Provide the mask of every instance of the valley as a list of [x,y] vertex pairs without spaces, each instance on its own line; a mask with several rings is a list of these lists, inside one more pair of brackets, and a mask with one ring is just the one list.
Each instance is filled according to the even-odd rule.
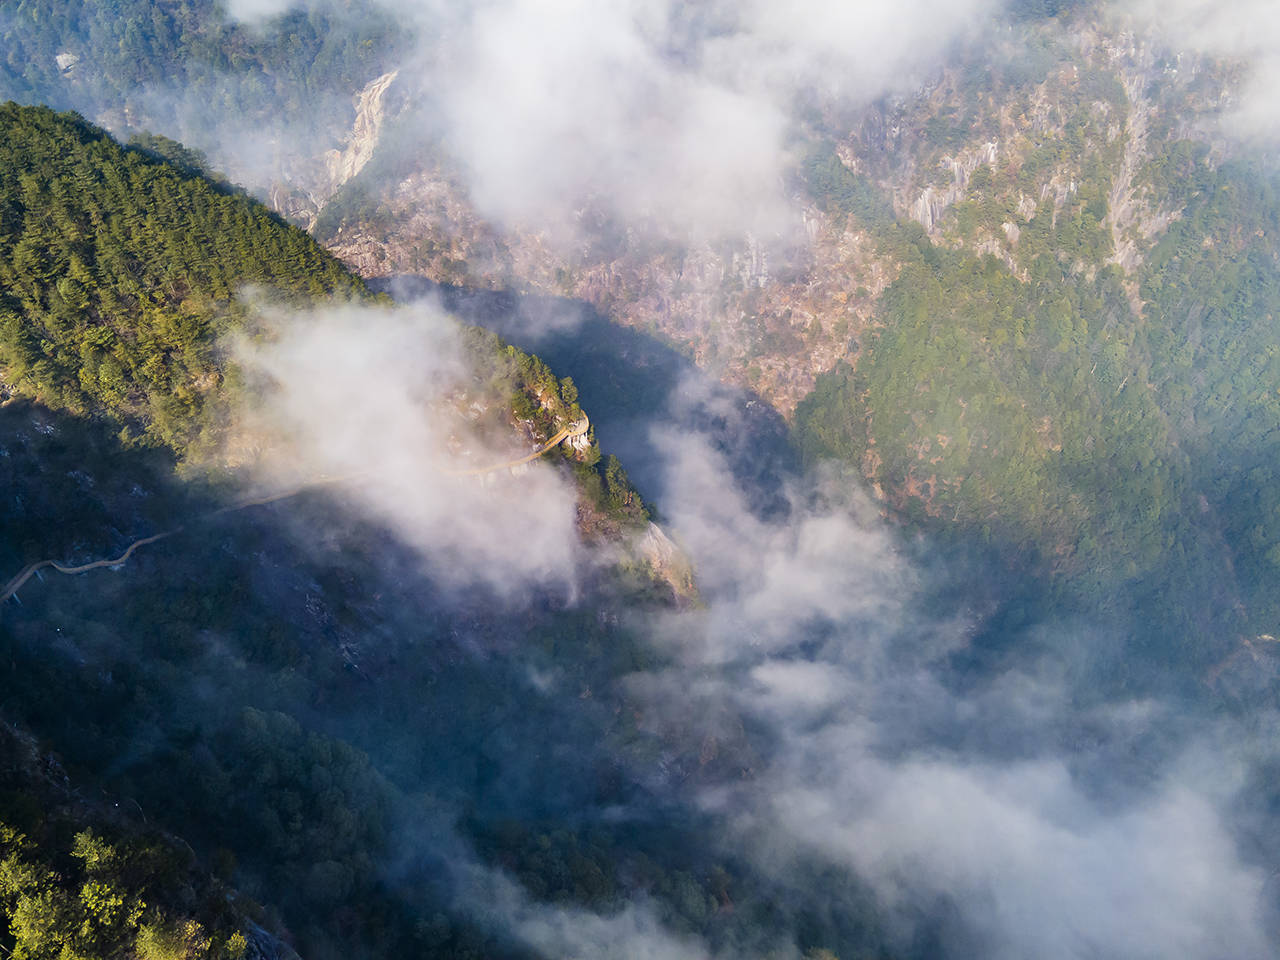
[[0,571],[0,890],[0,949],[29,960],[271,960],[381,957],[843,960],[985,957],[1262,960],[1280,939],[1277,724],[1280,400],[1280,193],[1271,148],[1280,123],[1265,93],[1279,37],[1251,0],[1178,0],[1160,13],[1138,0],[804,3],[794,11],[699,2],[427,5],[385,0],[0,3],[0,322]]

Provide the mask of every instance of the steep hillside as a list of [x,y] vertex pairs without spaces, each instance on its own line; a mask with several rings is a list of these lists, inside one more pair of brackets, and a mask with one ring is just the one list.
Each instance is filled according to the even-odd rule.
[[[961,47],[918,91],[856,109],[818,97],[798,112],[791,200],[800,228],[790,234],[692,243],[655,240],[644,224],[619,224],[587,203],[572,243],[532,227],[486,222],[469,202],[465,176],[443,150],[422,160],[402,150],[392,125],[381,154],[322,213],[316,236],[365,276],[412,273],[460,286],[529,288],[582,299],[620,323],[651,333],[768,401],[793,423],[810,457],[847,459],[896,514],[973,538],[1053,579],[1091,609],[1111,608],[1109,597],[1141,583],[1158,597],[1182,597],[1200,564],[1232,572],[1177,607],[1175,627],[1202,665],[1229,652],[1239,636],[1279,628],[1267,589],[1280,532],[1265,493],[1274,416],[1267,388],[1273,263],[1271,174],[1252,167],[1215,125],[1239,78],[1232,65],[1173,54],[1120,18],[1087,4],[1019,7],[1012,25]],[[1254,473],[1244,485],[1228,477],[1243,464]]]
[[[1227,79],[1209,64],[1178,72],[1155,44],[1141,41],[1091,7],[1072,20],[1073,4],[1061,4],[1047,21],[1031,14],[959,51],[912,95],[889,96],[856,111],[838,101],[801,104],[792,143],[792,230],[775,236],[724,237],[712,243],[661,239],[643,223],[621,224],[607,213],[607,198],[586,199],[570,244],[533,224],[492,223],[477,212],[467,192],[467,174],[440,143],[417,143],[430,118],[411,110],[387,122],[372,162],[327,205],[316,225],[315,236],[366,277],[413,273],[445,283],[500,288],[513,285],[581,299],[628,326],[656,333],[704,364],[757,391],[788,417],[821,373],[858,356],[863,332],[879,323],[876,300],[902,267],[893,224],[919,222],[933,243],[998,256],[1023,276],[1044,248],[1085,268],[1120,264],[1132,295],[1139,256],[1172,215],[1140,191],[1140,167],[1159,156],[1169,141],[1212,128],[1212,115],[1225,98]],[[398,99],[411,104],[417,93],[409,86]],[[1052,237],[1036,238],[1053,220]],[[1027,244],[1018,236],[1033,223]]]
[[181,841],[145,824],[140,811],[105,800],[94,802],[70,786],[64,772],[29,739],[6,725],[0,729],[0,771],[5,787],[0,804],[0,910],[9,921],[5,948],[15,957],[87,957],[132,956],[151,958],[207,957],[228,960],[288,954],[287,948],[259,924],[266,920],[261,908],[197,868],[190,850]]
[[289,228],[256,201],[138,149],[128,149],[74,115],[8,104],[0,106],[0,368],[6,389],[76,413],[108,413],[150,438],[182,450],[212,428],[212,392],[222,379],[217,340],[246,319],[239,295],[253,286],[296,303],[323,297],[364,295],[363,285],[306,235]]
[[[1142,586],[1174,620],[1157,631],[1183,640],[1182,654],[1201,665],[1225,654],[1243,634],[1269,634],[1277,623],[1269,583],[1276,566],[1264,557],[1280,535],[1264,492],[1277,414],[1271,387],[1275,308],[1274,175],[1240,150],[1234,160],[1210,144],[1214,111],[1229,96],[1231,73],[1221,65],[1183,61],[1180,69],[1147,42],[1082,23],[1069,39],[1045,33],[1029,81],[951,78],[910,111],[892,118],[893,128],[921,131],[868,153],[877,124],[866,124],[839,147],[884,177],[900,214],[926,230],[929,242],[903,248],[903,272],[881,300],[877,329],[856,361],[825,374],[796,416],[811,455],[850,458],[900,511],[960,524],[997,543],[1019,544],[1095,601],[1125,581]],[[1220,572],[1195,588],[1196,569]]]
[[[6,392],[76,414],[108,417],[129,435],[164,445],[185,458],[208,457],[225,437],[243,392],[225,349],[226,336],[249,325],[254,304],[265,301],[294,308],[326,302],[374,301],[361,282],[311,239],[238,190],[205,178],[184,149],[159,137],[126,148],[76,115],[11,104],[0,106],[0,283],[0,380]],[[543,363],[476,330],[468,335],[470,361],[487,385],[468,399],[490,407],[503,428],[522,425],[536,444],[582,415],[570,382],[562,383]],[[588,443],[574,454],[587,498],[603,518],[609,501],[619,504],[614,513],[640,523],[645,515],[637,500],[619,488],[621,469]]]
[[266,23],[235,21],[224,4],[209,0],[175,3],[134,0],[109,6],[77,0],[0,0],[0,99],[74,110],[125,138],[136,131],[163,131],[211,154],[235,180],[307,217],[314,211],[313,193],[325,198],[332,174],[325,154],[350,133],[355,113],[353,96],[403,53],[406,36],[374,3],[337,0],[307,4],[306,10],[282,10]]
[[[616,610],[670,610],[674,594],[628,546],[648,516],[617,461],[577,434],[562,461],[579,499],[578,530],[601,547],[603,563],[585,566],[574,606],[550,586],[517,605],[431,577],[396,533],[319,490],[263,506],[227,506],[224,492],[177,478],[174,457],[207,457],[243,391],[218,338],[254,316],[245,288],[286,308],[366,301],[370,323],[388,310],[314,242],[243,195],[138,148],[125,148],[77,116],[9,105],[0,109],[5,125],[0,201],[3,218],[5,400],[0,406],[0,465],[5,487],[0,555],[14,571],[40,556],[74,560],[112,556],[139,535],[172,530],[113,574],[34,577],[0,611],[5,720],[60,763],[85,793],[102,790],[192,846],[177,857],[173,839],[145,840],[132,825],[103,824],[91,809],[50,798],[17,761],[4,777],[3,947],[19,956],[286,957],[289,950],[248,920],[276,930],[310,956],[523,956],[522,949],[476,926],[427,873],[393,884],[393,823],[433,823],[443,837],[434,855],[461,872],[477,854],[502,860],[527,839],[493,839],[514,814],[500,803],[480,809],[456,838],[454,805],[498,771],[530,778],[527,801],[538,817],[557,807],[562,783],[627,792],[603,746],[657,749],[620,705],[640,652]],[[536,444],[583,418],[572,383],[489,333],[460,331],[466,363],[463,392],[444,398],[478,428]],[[602,884],[639,853],[622,840],[582,853],[567,835],[557,856]],[[567,699],[528,683],[527,664],[503,659],[532,642],[547,675],[575,689]],[[547,728],[565,738],[549,782],[529,772]],[[271,906],[220,904],[230,893],[206,876],[213,871]],[[542,714],[546,727],[519,725],[493,741],[495,717]],[[431,745],[421,765],[404,763],[409,742]],[[566,709],[580,690],[594,695],[590,709]],[[520,477],[510,477],[504,496],[519,497]]]
[[[106,5],[0,0],[0,94],[70,106],[131,140],[124,146],[76,114],[0,106],[0,952],[44,958],[337,958],[881,960],[1004,958],[1263,960],[1280,938],[1280,749],[1273,710],[1280,687],[1280,198],[1275,161],[1241,132],[1280,127],[1267,84],[1280,68],[1280,34],[1255,0],[888,0],[798,4],[182,0]],[[663,514],[659,529],[622,466]]]

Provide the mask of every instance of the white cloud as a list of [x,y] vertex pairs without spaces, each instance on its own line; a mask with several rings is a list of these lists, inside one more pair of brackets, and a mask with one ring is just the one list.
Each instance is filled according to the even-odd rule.
[[237,19],[253,22],[267,19],[278,16],[300,5],[294,0],[227,0],[226,9],[231,16]]
[[1223,119],[1224,129],[1237,136],[1273,142],[1280,138],[1280,110],[1274,92],[1280,80],[1280,6],[1269,0],[1114,0],[1117,6],[1174,48],[1223,59],[1245,67],[1245,75],[1226,108]]
[[454,321],[423,301],[412,307],[391,310],[351,306],[329,308],[306,315],[271,315],[273,334],[268,340],[239,343],[237,357],[251,377],[269,384],[255,402],[253,428],[271,438],[271,459],[262,466],[273,471],[274,485],[321,476],[347,478],[340,488],[353,503],[389,524],[402,541],[420,549],[433,576],[455,585],[484,583],[501,594],[518,594],[534,585],[572,586],[582,555],[575,524],[575,489],[558,472],[536,461],[513,477],[505,470],[477,477],[451,474],[461,463],[482,466],[503,463],[525,452],[506,428],[482,432],[472,422],[476,398],[483,399]]
[[786,173],[789,163],[786,134],[796,93],[811,85],[856,101],[908,86],[934,65],[944,48],[993,6],[986,0],[841,3],[815,0],[794,4],[668,4],[629,0],[595,3],[584,0],[506,0],[481,6],[467,19],[442,75],[433,77],[450,121],[444,141],[468,169],[476,202],[490,216],[532,224],[561,222],[591,196],[636,228],[651,223],[680,234],[706,235],[782,228],[787,221]]
[[[568,230],[588,202],[621,217],[629,229],[649,229],[679,237],[781,231],[791,224],[785,178],[790,165],[787,136],[797,92],[811,88],[857,103],[912,86],[937,67],[949,44],[977,31],[998,0],[803,0],[795,4],[616,0],[486,0],[457,5],[411,0],[381,0],[381,5],[417,32],[419,47],[401,82],[414,83],[433,105],[432,131],[463,170],[474,201],[485,216],[527,227]],[[280,11],[282,0],[240,0],[232,12],[256,20]]]
[[[725,846],[752,851],[759,868],[784,884],[802,860],[817,858],[849,870],[872,885],[887,921],[949,899],[958,910],[967,943],[991,958],[1181,958],[1254,960],[1273,955],[1263,922],[1265,873],[1241,857],[1226,814],[1244,779],[1244,732],[1203,729],[1179,746],[1176,713],[1150,700],[1085,708],[1074,702],[1060,670],[1037,660],[1008,667],[962,695],[947,685],[958,678],[946,656],[967,644],[974,627],[963,620],[936,623],[921,615],[923,588],[882,524],[827,480],[792,492],[790,516],[761,521],[744,508],[721,458],[695,438],[667,438],[669,514],[703,576],[705,608],[655,626],[658,642],[684,656],[687,667],[635,678],[631,689],[674,731],[711,725],[728,711],[761,731],[768,752],[755,758],[753,777],[703,789],[703,804],[736,824]],[[1064,627],[1061,641],[1081,641]]]

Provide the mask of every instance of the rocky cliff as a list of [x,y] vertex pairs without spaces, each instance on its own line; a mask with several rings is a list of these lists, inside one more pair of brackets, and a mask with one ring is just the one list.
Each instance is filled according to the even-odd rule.
[[321,211],[342,187],[360,173],[372,158],[381,138],[388,111],[388,95],[400,71],[393,70],[370,81],[353,99],[354,117],[342,145],[326,151],[319,157],[300,156],[288,150],[282,151],[278,166],[279,177],[271,184],[266,200],[275,209],[293,222],[309,230],[313,228]]
[[[871,104],[853,117],[832,109],[809,123],[808,138],[830,142],[849,176],[865,178],[887,201],[900,222],[916,221],[935,243],[995,256],[1024,277],[1030,267],[1027,236],[1074,217],[1085,236],[1098,223],[1106,226],[1105,249],[1082,242],[1073,269],[1094,270],[1109,262],[1132,276],[1148,247],[1178,212],[1155,205],[1143,190],[1143,172],[1157,142],[1185,134],[1220,104],[1222,90],[1206,90],[1203,73],[1184,64],[1180,72],[1155,46],[1124,31],[1093,26],[1067,32],[1054,23],[983,45],[930,79],[914,95]],[[446,284],[539,291],[586,301],[618,322],[659,337],[731,382],[753,389],[788,417],[821,374],[842,360],[856,362],[867,328],[876,323],[876,299],[897,274],[895,257],[874,222],[822,202],[797,179],[791,192],[795,229],[785,235],[728,237],[716,242],[657,241],[639,224],[620,226],[588,198],[580,212],[578,236],[567,242],[535,227],[488,222],[478,213],[445,155],[424,155],[410,173],[362,186],[374,199],[323,239],[346,262],[367,277],[414,273]],[[388,73],[361,92],[351,143],[332,163],[334,185],[362,168],[384,124],[383,100],[394,76]],[[1003,63],[1003,74],[976,75],[974,64]],[[1129,281],[1133,310],[1142,310],[1135,283]]]

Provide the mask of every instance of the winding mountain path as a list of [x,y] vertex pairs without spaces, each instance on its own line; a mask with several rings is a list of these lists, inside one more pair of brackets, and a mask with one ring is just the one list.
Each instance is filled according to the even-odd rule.
[[[31,563],[4,585],[0,593],[0,605],[12,597],[41,569],[49,568],[63,574],[76,575],[100,568],[117,566],[127,562],[138,548],[181,533],[185,528],[180,526],[170,530],[135,540],[117,557],[95,561],[75,566],[65,566],[50,558]],[[590,422],[584,413],[582,418],[559,431],[533,453],[518,459],[498,464],[464,470],[441,470],[448,476],[476,476],[516,467],[540,458],[565,440],[585,435],[590,430]],[[243,500],[207,513],[198,518],[197,523],[254,506],[263,505],[290,498],[307,490],[353,478],[345,476],[335,478],[321,477],[271,495]]]
[[543,446],[525,457],[495,465],[463,470],[446,470],[440,471],[449,476],[474,476],[516,467],[537,459],[567,439],[585,435],[590,428],[589,420],[584,413],[582,419],[561,430],[550,438]]
[[29,565],[5,585],[0,595],[0,604],[16,593],[33,574],[44,568],[51,568],[61,573],[73,575],[104,567],[110,567],[126,562],[137,548],[163,539],[180,532],[183,528],[179,528],[133,541],[119,557],[96,561],[73,567],[64,566],[50,559],[35,562]]

